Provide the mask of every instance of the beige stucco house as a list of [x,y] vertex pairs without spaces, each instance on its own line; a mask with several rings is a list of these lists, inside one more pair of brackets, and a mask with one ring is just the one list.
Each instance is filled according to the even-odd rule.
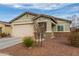
[[0,33],[12,34],[11,33],[11,25],[8,23],[10,22],[0,21]]
[[[11,22],[12,30],[12,36],[15,37],[19,37],[30,36],[34,36],[34,31],[35,33],[34,27],[34,23],[38,23],[41,27],[42,26],[44,25],[44,31],[47,33],[45,34],[49,34],[50,32],[51,36],[54,36],[54,32],[70,32],[70,21],[64,19],[58,18],[51,16],[41,14],[37,14],[28,12],[24,12],[26,13],[23,13],[19,16],[15,18],[12,20],[11,20],[10,24]],[[42,25],[42,24],[43,24],[43,25]]]

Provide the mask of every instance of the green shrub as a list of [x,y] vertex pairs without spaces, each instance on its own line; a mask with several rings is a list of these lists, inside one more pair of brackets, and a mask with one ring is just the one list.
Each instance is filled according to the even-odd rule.
[[31,37],[24,37],[23,40],[23,44],[28,47],[32,47],[34,42],[33,43],[33,38]]
[[6,33],[2,33],[1,36],[2,37],[6,37],[8,35]]
[[1,34],[0,32],[0,36],[1,38]]
[[10,37],[10,34],[4,33],[0,33],[0,37]]
[[77,47],[79,47],[79,32],[78,32],[74,31],[76,32],[71,32],[70,37],[69,35],[69,40],[71,45]]

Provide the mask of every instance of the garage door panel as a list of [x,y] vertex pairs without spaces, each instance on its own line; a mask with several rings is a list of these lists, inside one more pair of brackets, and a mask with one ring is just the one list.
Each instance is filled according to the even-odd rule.
[[26,25],[14,25],[13,28],[13,34],[12,35],[16,37],[20,37],[27,36],[32,36],[33,34],[33,25],[28,24]]

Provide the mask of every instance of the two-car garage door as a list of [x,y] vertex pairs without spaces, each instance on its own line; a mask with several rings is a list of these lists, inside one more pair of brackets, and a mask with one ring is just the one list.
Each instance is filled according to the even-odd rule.
[[33,36],[33,25],[31,24],[22,24],[18,25],[13,25],[12,28],[12,36],[15,37],[20,37],[29,36]]

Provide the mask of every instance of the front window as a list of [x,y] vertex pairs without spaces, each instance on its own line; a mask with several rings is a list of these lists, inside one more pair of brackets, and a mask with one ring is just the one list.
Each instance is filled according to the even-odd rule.
[[64,31],[64,26],[62,25],[58,25],[58,29],[57,27],[58,31]]

